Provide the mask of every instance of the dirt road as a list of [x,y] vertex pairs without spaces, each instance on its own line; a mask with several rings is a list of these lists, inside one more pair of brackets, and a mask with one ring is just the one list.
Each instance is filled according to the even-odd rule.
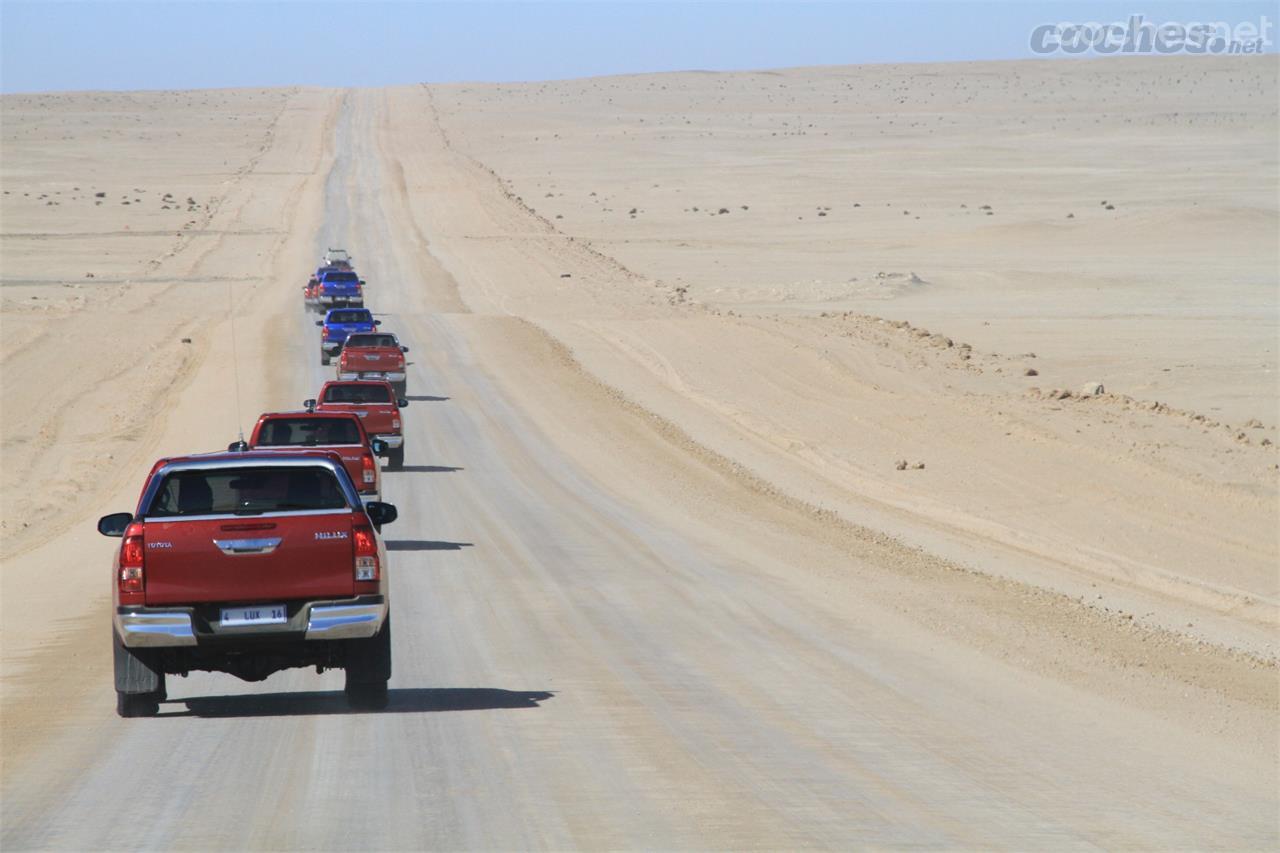
[[[309,257],[328,244],[349,246],[370,285],[368,303],[411,349],[406,469],[385,474],[384,496],[400,508],[400,520],[386,530],[394,574],[395,669],[386,713],[348,713],[338,673],[285,672],[254,686],[216,675],[173,679],[159,719],[119,720],[112,715],[104,599],[26,667],[17,686],[25,726],[6,724],[2,847],[224,849],[990,847],[1274,847],[1277,842],[1273,669],[1076,608],[1069,599],[971,573],[858,527],[840,525],[762,488],[661,421],[613,399],[537,329],[503,312],[472,313],[402,199],[403,166],[390,149],[386,97],[357,91],[343,101],[318,211],[298,211],[298,222],[322,221]],[[323,381],[313,320],[292,292],[280,301],[278,407],[295,406]],[[86,537],[83,561],[107,565],[110,543]]]

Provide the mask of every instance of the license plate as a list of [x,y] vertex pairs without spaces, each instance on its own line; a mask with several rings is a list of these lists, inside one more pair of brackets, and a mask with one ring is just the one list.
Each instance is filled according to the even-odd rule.
[[221,608],[221,626],[226,627],[253,625],[280,624],[287,621],[286,607],[282,604],[270,604],[248,606]]

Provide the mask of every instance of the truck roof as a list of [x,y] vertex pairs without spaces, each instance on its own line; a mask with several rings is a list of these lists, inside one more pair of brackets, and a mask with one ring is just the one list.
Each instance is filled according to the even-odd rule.
[[355,417],[354,415],[344,412],[322,412],[305,409],[286,411],[268,413],[264,413],[259,417],[259,421],[281,418],[289,418],[312,417],[319,419],[324,418],[337,418],[342,419]]
[[[372,312],[368,309],[364,308],[332,308],[327,312],[323,322],[327,324],[330,323],[367,323],[372,322],[373,318]],[[362,315],[357,319],[335,319],[334,314],[357,314]]]
[[161,458],[154,463],[140,494],[135,514],[141,515],[152,499],[161,479],[158,475],[178,470],[246,467],[257,464],[274,466],[311,465],[319,464],[335,473],[349,501],[354,497],[353,506],[359,506],[359,496],[347,472],[340,454],[336,450],[290,446],[283,446],[273,449],[238,451],[218,451]]
[[[164,465],[228,463],[253,462],[257,461],[278,462],[283,456],[292,456],[302,458],[320,458],[341,463],[341,456],[334,451],[321,448],[289,447],[282,447],[278,449],[256,449],[245,451],[217,451],[162,458],[156,462],[153,471]],[[317,413],[324,415],[345,413]]]

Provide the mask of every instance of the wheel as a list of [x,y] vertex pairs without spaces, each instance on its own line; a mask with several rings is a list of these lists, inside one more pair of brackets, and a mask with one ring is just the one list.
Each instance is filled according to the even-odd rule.
[[392,383],[393,391],[397,397],[407,397],[407,380]]
[[397,448],[389,448],[387,457],[388,459],[388,467],[391,469],[399,469],[403,467],[404,461],[404,446]]
[[155,716],[159,710],[159,697],[154,694],[130,694],[117,692],[117,714],[123,718],[134,718]]
[[155,715],[159,709],[159,703],[167,698],[166,693],[165,674],[154,657],[154,653],[148,650],[133,650],[124,646],[116,632],[112,630],[113,644],[114,684],[117,694],[117,713],[122,717],[142,717]]
[[326,352],[322,351],[320,357],[320,364],[323,366],[329,366],[331,361],[330,355]]
[[350,707],[366,710],[380,710],[386,707],[388,700],[387,682],[391,674],[391,625],[389,615],[379,634],[372,638],[348,641],[347,651],[345,693]]

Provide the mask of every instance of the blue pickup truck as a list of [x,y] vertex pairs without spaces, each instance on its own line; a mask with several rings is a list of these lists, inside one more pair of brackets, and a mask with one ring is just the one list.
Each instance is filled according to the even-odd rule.
[[371,311],[363,308],[336,308],[328,311],[324,319],[316,321],[316,325],[321,327],[320,354],[320,363],[325,366],[329,365],[332,357],[336,356],[349,335],[355,333],[364,333],[373,332],[382,322],[374,319]]
[[316,306],[321,310],[340,307],[362,307],[364,303],[363,296],[364,283],[353,270],[346,269],[323,268],[317,271]]

